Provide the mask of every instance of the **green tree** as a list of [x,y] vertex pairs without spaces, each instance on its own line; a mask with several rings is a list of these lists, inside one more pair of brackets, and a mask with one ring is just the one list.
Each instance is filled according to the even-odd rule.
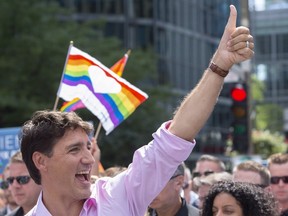
[[279,105],[275,104],[268,103],[264,103],[264,93],[265,87],[264,83],[257,79],[256,76],[252,76],[252,90],[251,88],[253,111],[252,109],[253,116],[255,116],[253,121],[252,142],[255,154],[259,154],[265,157],[277,152],[286,152],[286,145],[284,141],[283,128],[283,110]]
[[284,141],[284,136],[281,134],[276,132],[272,133],[270,131],[266,130],[254,130],[252,134],[252,140],[254,147],[254,149],[256,153],[261,155],[265,158],[274,153],[285,152],[287,151],[287,145]]
[[[53,108],[53,104],[55,99],[61,76],[70,40],[74,40],[79,47],[90,50],[93,44],[95,54],[96,47],[102,43],[104,39],[99,32],[85,26],[77,24],[70,16],[69,11],[63,10],[52,1],[44,1],[30,0],[24,1],[10,0],[8,1],[0,1],[0,22],[2,29],[0,35],[0,45],[1,49],[0,64],[1,75],[0,84],[0,93],[2,97],[0,103],[0,110],[1,114],[0,121],[0,126],[13,126],[18,125],[30,117],[32,112],[39,109]],[[120,46],[120,43],[115,41],[114,46]]]
[[253,127],[258,130],[269,130],[273,132],[278,132],[283,130],[283,109],[279,105],[270,103],[264,103],[264,96],[265,84],[261,81],[256,78],[256,76],[252,76],[252,82],[251,86],[252,86],[251,92],[252,98],[253,112],[255,117],[254,120]]
[[[1,97],[0,104],[0,127],[21,126],[36,110],[47,109],[52,109],[55,101],[70,41],[73,40],[76,47],[93,56],[107,66],[112,66],[126,52],[118,38],[105,37],[102,30],[106,23],[100,20],[80,21],[74,20],[73,11],[59,7],[57,1],[31,0],[20,1],[16,0],[2,0],[0,4],[0,23],[1,27],[0,42],[1,53],[0,58],[0,93]],[[98,141],[102,151],[102,160],[105,167],[116,164],[128,165],[135,149],[152,139],[151,134],[163,121],[168,119],[170,115],[166,111],[172,96],[164,88],[156,87],[157,79],[155,56],[151,48],[146,50],[133,50],[126,66],[123,77],[150,95],[149,99],[142,105],[126,120],[122,123],[107,137],[102,129]],[[83,119],[94,121],[97,128],[98,120],[89,110],[84,109],[77,111]],[[60,100],[58,109],[64,101]]]

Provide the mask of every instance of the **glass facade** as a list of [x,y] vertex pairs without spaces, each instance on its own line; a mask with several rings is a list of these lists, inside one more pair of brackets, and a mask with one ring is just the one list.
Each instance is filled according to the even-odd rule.
[[275,10],[252,11],[251,14],[253,19],[252,21],[255,38],[255,51],[258,55],[255,55],[255,72],[260,80],[264,81],[266,89],[265,90],[265,100],[268,102],[276,103],[284,107],[288,106],[288,45],[288,9],[277,9],[276,13]]
[[[255,7],[250,7],[251,21],[251,28],[255,37],[255,52],[256,53],[254,60],[254,71],[258,78],[264,82],[265,86],[265,98],[263,103],[271,104],[270,103],[281,105],[280,106],[284,111],[288,109],[288,31],[288,1],[286,0],[275,1],[269,0],[262,1],[262,5],[259,5],[259,1],[251,0],[250,3]],[[275,113],[271,118],[275,119],[279,122],[288,121],[280,113],[275,117]],[[287,127],[283,126],[283,129],[287,131]]]

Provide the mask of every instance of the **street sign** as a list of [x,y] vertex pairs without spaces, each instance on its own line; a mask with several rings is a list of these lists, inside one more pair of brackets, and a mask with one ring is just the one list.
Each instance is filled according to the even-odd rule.
[[14,127],[10,128],[4,128],[0,129],[0,171],[1,177],[5,167],[8,163],[12,155],[14,155],[19,149],[19,140],[18,135],[20,131],[21,127]]

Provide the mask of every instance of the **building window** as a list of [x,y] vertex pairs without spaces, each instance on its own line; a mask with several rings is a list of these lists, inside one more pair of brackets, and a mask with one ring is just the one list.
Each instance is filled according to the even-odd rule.
[[134,6],[135,16],[141,18],[152,18],[153,16],[153,0],[134,0]]
[[267,56],[268,57],[270,56],[272,52],[272,48],[271,43],[272,43],[270,35],[262,35],[260,36],[256,36],[255,43],[255,49],[258,56],[262,55],[263,57]]
[[277,50],[278,59],[287,59],[288,57],[288,45],[287,47],[288,41],[288,34],[281,34],[276,36]]

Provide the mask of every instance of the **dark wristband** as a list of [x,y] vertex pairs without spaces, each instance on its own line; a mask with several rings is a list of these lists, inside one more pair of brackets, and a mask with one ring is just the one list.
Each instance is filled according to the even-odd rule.
[[211,70],[212,71],[222,77],[226,77],[229,72],[230,71],[226,71],[217,66],[215,63],[211,62],[209,66],[209,67]]

